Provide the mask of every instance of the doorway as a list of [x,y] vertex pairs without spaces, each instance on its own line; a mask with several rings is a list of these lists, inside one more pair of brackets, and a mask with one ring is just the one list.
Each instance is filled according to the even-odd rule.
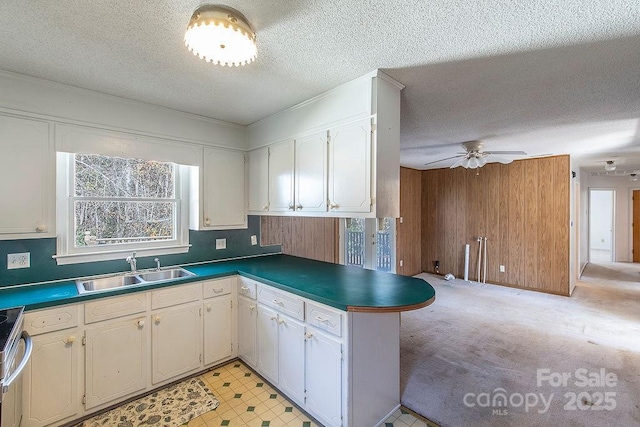
[[633,190],[632,201],[632,259],[634,263],[640,263],[640,190]]
[[592,263],[613,262],[615,260],[614,245],[614,233],[615,223],[614,218],[615,190],[599,189],[591,189],[589,193],[589,261]]
[[346,265],[357,266],[378,271],[395,272],[395,220],[391,218],[372,219],[358,218],[346,218],[341,224],[341,245],[342,263]]

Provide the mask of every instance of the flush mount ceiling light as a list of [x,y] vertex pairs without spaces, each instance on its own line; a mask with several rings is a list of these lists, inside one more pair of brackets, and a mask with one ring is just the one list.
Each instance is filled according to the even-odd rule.
[[605,171],[613,171],[616,169],[616,165],[615,165],[614,161],[610,160],[608,161],[606,161],[606,165],[604,167]]
[[236,66],[248,64],[254,61],[257,55],[256,38],[255,32],[245,17],[235,9],[221,5],[202,5],[195,10],[190,20],[184,39],[186,47],[200,58],[212,63],[225,66]]

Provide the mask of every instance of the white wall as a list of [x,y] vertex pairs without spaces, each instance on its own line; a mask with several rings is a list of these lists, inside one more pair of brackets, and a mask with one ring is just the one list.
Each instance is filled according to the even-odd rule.
[[614,236],[615,250],[615,261],[620,262],[632,262],[631,251],[632,247],[631,210],[631,198],[633,189],[640,190],[640,182],[630,182],[627,176],[589,176],[587,179],[588,187],[596,189],[612,189],[616,190],[615,214],[615,232]]
[[612,240],[613,212],[613,206],[614,192],[610,190],[596,190],[592,189],[590,192],[590,228],[589,233],[590,249],[605,250],[612,250]]

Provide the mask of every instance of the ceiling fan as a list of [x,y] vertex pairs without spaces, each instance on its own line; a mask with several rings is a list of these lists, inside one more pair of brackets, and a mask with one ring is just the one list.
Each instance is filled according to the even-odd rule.
[[452,168],[461,167],[472,169],[480,168],[489,162],[498,162],[504,164],[512,163],[513,159],[507,159],[496,156],[497,155],[512,155],[525,156],[528,154],[523,151],[484,151],[484,142],[477,140],[474,140],[461,143],[466,152],[464,153],[458,153],[458,155],[427,163],[424,166],[452,159],[458,159],[449,167]]

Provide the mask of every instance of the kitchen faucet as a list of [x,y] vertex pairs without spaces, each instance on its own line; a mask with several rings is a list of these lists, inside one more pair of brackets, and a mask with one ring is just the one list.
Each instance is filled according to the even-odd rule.
[[159,258],[155,258],[154,261],[156,264],[156,271],[160,271],[161,269],[160,261]]
[[133,252],[132,255],[126,258],[126,262],[130,264],[131,270],[131,272],[136,272],[137,270],[137,261],[135,257],[136,256],[136,252]]

